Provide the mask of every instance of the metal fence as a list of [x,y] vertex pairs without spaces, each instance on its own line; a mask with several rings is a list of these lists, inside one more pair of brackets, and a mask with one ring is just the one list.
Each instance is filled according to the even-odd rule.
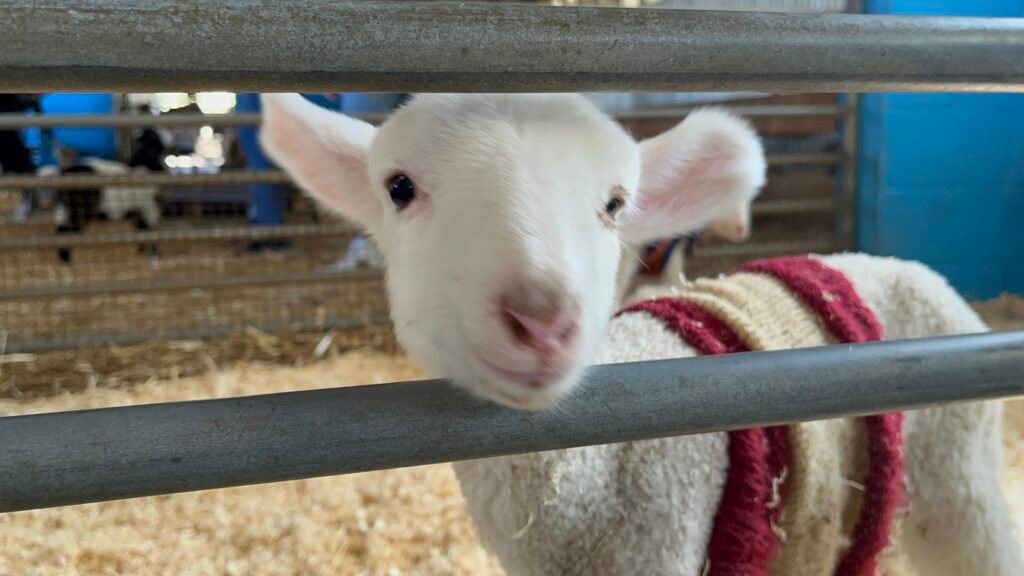
[[403,383],[190,402],[0,418],[0,512],[363,471],[791,422],[923,407],[948,402],[1024,395],[1020,367],[1024,361],[1024,331],[602,366],[592,370],[586,394],[579,394],[558,411],[519,412],[480,401],[442,381]]
[[[287,5],[226,0],[183,6],[170,1],[104,0],[81,12],[74,2],[37,2],[9,1],[0,29],[6,45],[0,56],[0,89],[13,91],[189,88],[468,91],[694,89],[863,91],[867,90],[1024,91],[1024,21],[1015,19],[917,18],[735,14],[435,4],[293,2]],[[12,510],[637,439],[926,406],[936,403],[1024,395],[1019,369],[1024,358],[1024,332],[946,338],[610,366],[595,370],[590,390],[567,410],[537,415],[515,412],[475,401],[440,382],[405,384],[0,419],[0,510]],[[67,50],[66,38],[75,38],[81,49]],[[142,281],[134,271],[117,281]]]
[[994,18],[878,17],[850,14],[771,14],[674,10],[627,10],[449,3],[363,2],[254,2],[235,0],[185,4],[171,0],[96,0],[88,10],[73,10],[78,3],[67,0],[41,4],[32,0],[11,0],[5,4],[0,30],[6,48],[0,53],[0,90],[12,92],[67,90],[168,91],[188,87],[193,90],[426,92],[614,91],[754,90],[788,92],[826,91],[837,92],[940,90],[949,91],[1024,90],[1024,41],[1015,20]]
[[[32,352],[169,339],[216,337],[249,327],[271,332],[379,326],[367,335],[376,342],[386,327],[387,310],[380,270],[342,270],[338,267],[357,229],[318,212],[294,190],[284,224],[252,226],[244,218],[251,183],[291,184],[287,175],[277,170],[250,171],[235,167],[212,173],[134,172],[119,174],[0,175],[0,199],[8,198],[6,208],[0,207],[0,326],[5,327],[7,352]],[[773,183],[754,207],[754,239],[743,246],[712,242],[700,248],[690,265],[697,274],[714,274],[750,257],[800,251],[826,251],[845,245],[836,222],[852,221],[852,214],[837,209],[837,168],[855,163],[855,150],[841,148],[839,127],[856,113],[854,106],[837,104],[833,95],[806,95],[729,101],[728,108],[751,119],[765,135]],[[235,127],[259,123],[259,114],[217,115],[173,112],[164,114],[64,115],[0,115],[0,129],[91,127],[212,129],[218,137],[231,141]],[[124,215],[149,207],[151,223],[141,229],[129,218],[87,222],[71,231],[52,221],[59,210],[82,211],[91,189],[107,198],[106,209]],[[615,117],[638,137],[653,136],[677,123],[694,108],[676,106],[615,111]],[[67,206],[38,202],[32,214],[18,221],[13,214],[27,190],[62,200]],[[260,245],[275,241],[287,245],[287,250],[259,250]],[[361,115],[370,122],[382,121],[382,115]]]

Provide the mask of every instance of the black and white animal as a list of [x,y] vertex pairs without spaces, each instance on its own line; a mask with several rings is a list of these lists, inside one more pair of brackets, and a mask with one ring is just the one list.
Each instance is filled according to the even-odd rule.
[[[160,222],[161,212],[157,199],[159,187],[155,186],[108,186],[100,188],[60,190],[57,195],[57,208],[55,217],[58,234],[81,233],[91,221],[126,220],[132,222],[136,230],[150,230]],[[146,128],[138,139],[139,145],[128,164],[90,157],[82,158],[59,170],[53,167],[45,167],[38,173],[122,175],[132,172],[164,171],[164,166],[161,159],[164,151],[163,142],[155,131]],[[154,257],[158,254],[154,244],[139,244],[139,252],[147,252]],[[65,264],[71,261],[71,248],[61,248],[57,254]]]

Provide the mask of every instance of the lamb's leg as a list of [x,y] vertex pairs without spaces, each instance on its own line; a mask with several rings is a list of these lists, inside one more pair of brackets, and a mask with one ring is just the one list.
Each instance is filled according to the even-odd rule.
[[914,412],[908,415],[906,435],[908,449],[906,455],[910,512],[900,532],[901,544],[920,576],[1007,576],[1024,574],[1024,560],[1014,534],[1014,527],[1000,481],[1002,466],[1000,436],[1002,403],[987,402],[952,406]]
[[[900,529],[900,543],[920,576],[1007,576],[1024,574],[1024,559],[1014,535],[1013,521],[1001,487],[1002,459],[1002,403],[996,402],[950,405],[908,413],[905,428],[909,512]],[[828,263],[844,271],[857,286],[858,291],[879,316],[890,339],[984,332],[988,328],[941,276],[918,264],[858,255],[828,257]]]

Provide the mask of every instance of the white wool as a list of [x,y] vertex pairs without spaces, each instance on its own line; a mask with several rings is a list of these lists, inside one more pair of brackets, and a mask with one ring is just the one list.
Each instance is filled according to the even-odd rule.
[[[497,554],[509,575],[565,574],[578,558],[593,558],[584,573],[598,575],[646,574],[700,576],[728,462],[724,434],[709,434],[465,462],[455,465],[470,511],[486,545]],[[904,428],[911,514],[902,525],[900,546],[921,575],[950,576],[964,574],[1003,576],[1024,574],[1024,561],[1012,535],[1013,527],[999,483],[1001,403],[960,404],[908,413]],[[826,256],[823,260],[849,277],[869,307],[876,311],[890,338],[910,338],[986,331],[985,325],[940,276],[920,264],[857,254]],[[596,362],[613,363],[688,357],[697,354],[653,317],[629,313],[614,319]],[[529,529],[511,539],[501,526],[531,516]],[[535,481],[552,475],[557,470],[560,484],[574,487],[553,494],[550,487]],[[591,495],[599,492],[601,505],[594,505]],[[592,550],[595,541],[603,542],[596,555]]]
[[[378,128],[319,108],[297,95],[265,95],[261,140],[271,156],[320,202],[363,225],[378,243],[385,258],[392,315],[399,339],[409,352],[432,371],[485,398],[516,408],[549,409],[580,386],[587,365],[693,355],[658,324],[628,316],[611,321],[621,245],[668,237],[705,227],[755,195],[764,183],[766,164],[760,141],[746,122],[717,110],[697,112],[666,133],[638,144],[616,123],[579,95],[491,95],[421,95]],[[726,471],[726,436],[712,434],[560,451],[462,463],[456,466],[472,516],[485,543],[496,553],[510,576],[549,574],[699,575]],[[999,485],[999,404],[954,405],[910,414],[907,423],[907,462],[913,513],[902,530],[906,549],[928,575],[1020,576],[1024,570]],[[828,256],[827,262],[849,276],[894,338],[983,331],[985,326],[943,279],[921,265],[859,255]],[[530,346],[522,331],[551,322],[558,317],[558,337],[542,347]],[[553,314],[518,322],[506,302],[512,300]]]

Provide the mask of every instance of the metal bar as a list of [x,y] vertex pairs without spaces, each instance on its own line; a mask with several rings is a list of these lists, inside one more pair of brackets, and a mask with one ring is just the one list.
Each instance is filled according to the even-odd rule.
[[[240,126],[260,124],[261,114],[249,113],[214,115],[196,114],[126,115],[88,114],[28,115],[0,113],[0,130],[30,127],[48,128],[101,127],[163,127]],[[719,107],[750,118],[842,117],[847,111],[844,107],[833,105],[724,105]],[[620,120],[654,119],[682,117],[703,106],[648,108],[612,112],[613,116]],[[353,116],[372,123],[381,123],[388,114],[361,113]]]
[[[86,189],[107,186],[197,186],[236,185],[258,183],[292,183],[286,172],[275,170],[248,171],[236,170],[211,174],[179,174],[144,172],[114,175],[86,174],[43,176],[0,176],[0,189],[50,188],[55,189]],[[801,153],[770,155],[767,159],[770,166],[814,165],[829,165],[841,163],[845,157],[842,153]]]
[[178,174],[155,172],[138,172],[115,175],[86,174],[44,176],[0,176],[0,189],[48,188],[63,189],[85,189],[109,186],[197,186],[238,185],[258,183],[288,183],[292,181],[285,172],[277,170],[264,170],[256,171],[235,170],[209,174]]
[[186,340],[222,338],[234,334],[248,326],[267,333],[277,333],[289,331],[304,331],[384,326],[390,324],[390,317],[385,313],[362,316],[330,317],[321,319],[310,319],[238,325],[205,326],[197,328],[141,333],[130,333],[42,338],[8,341],[4,349],[6,354],[35,353],[58,350],[79,349],[88,347],[123,346],[158,340]]
[[360,228],[347,224],[300,224],[298,225],[264,226],[151,231],[145,232],[130,232],[110,234],[89,234],[0,237],[0,251],[110,245],[119,244],[180,242],[204,240],[212,241],[251,240],[278,238],[291,238],[345,235],[357,233]]
[[[0,251],[35,249],[56,249],[66,247],[99,246],[107,245],[207,241],[253,240],[284,237],[291,238],[350,235],[359,232],[361,228],[347,224],[302,224],[275,226],[185,229],[105,234],[91,234],[0,237]],[[754,216],[768,216],[828,212],[834,209],[836,203],[831,199],[797,199],[793,200],[772,200],[755,203],[752,208]]]
[[[838,208],[834,213],[836,243],[842,250],[853,251],[857,249],[857,233],[859,209],[857,199],[857,192],[859,180],[859,151],[860,119],[859,115],[861,99],[859,94],[846,94],[846,106],[849,113],[840,119],[843,152],[849,160],[841,168],[839,173],[841,178],[836,194]],[[864,9],[863,0],[848,0],[847,5],[847,13],[862,13]]]
[[813,15],[642,9],[568,8],[461,3],[356,2],[337,0],[214,0],[184,3],[173,0],[50,0],[7,0],[0,24],[0,92],[92,91],[157,92],[173,90],[431,92],[691,91],[836,92],[879,91],[1024,91],[1024,19],[1005,18],[909,17],[848,14]]
[[79,282],[74,284],[34,286],[23,288],[0,290],[0,302],[73,297],[107,296],[115,294],[165,292],[199,289],[213,290],[246,287],[256,287],[261,288],[282,285],[295,285],[328,282],[340,282],[367,279],[383,279],[383,272],[376,269],[364,270],[291,272],[272,274],[222,277],[174,278],[139,282],[108,282],[92,284]]
[[834,252],[834,245],[832,241],[798,241],[792,242],[754,243],[748,244],[725,244],[701,247],[695,251],[693,259],[702,258],[706,259],[719,258],[741,257],[750,258],[784,254],[820,254]]
[[[719,108],[727,110],[739,115],[751,118],[810,118],[833,117],[840,118],[848,112],[845,107],[836,105],[725,105],[709,104]],[[615,112],[612,115],[618,120],[656,119],[682,117],[696,110],[709,105],[697,105],[693,106],[656,108],[645,108]]]
[[0,418],[0,512],[358,472],[531,452],[925,407],[951,402],[1024,396],[1024,331],[961,336],[600,366],[589,372],[586,392],[568,399],[559,411],[521,412],[487,403],[437,380],[256,396]]
[[232,126],[239,126],[259,124],[261,116],[257,114],[226,114],[222,115],[182,114],[169,113],[158,115],[135,115],[80,114],[36,115],[0,114],[0,129],[15,129],[27,127],[50,128],[67,128],[110,127],[114,128],[169,127]]
[[[842,153],[788,153],[784,154],[767,155],[767,161],[769,166],[823,165],[835,165],[843,163],[847,157]],[[1,177],[0,182],[4,182]]]
[[772,200],[756,202],[752,205],[752,214],[755,216],[771,216],[831,212],[835,207],[835,203],[831,198],[815,199]]
[[851,112],[842,121],[842,138],[843,154],[851,160],[845,163],[840,170],[841,179],[837,188],[838,209],[835,214],[836,243],[844,250],[856,250],[857,238],[858,206],[857,201],[859,146],[859,110],[860,94],[848,94]]

